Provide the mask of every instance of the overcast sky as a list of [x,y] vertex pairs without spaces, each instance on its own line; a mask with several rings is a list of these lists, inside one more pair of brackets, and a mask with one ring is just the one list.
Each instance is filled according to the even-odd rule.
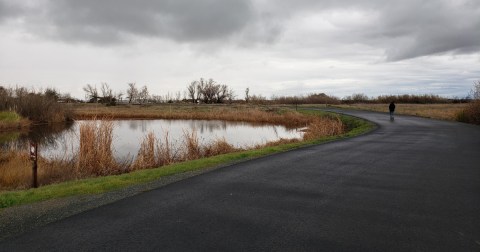
[[260,94],[266,96],[298,95],[323,92],[340,98],[353,93],[362,93],[372,96],[384,94],[435,94],[452,97],[465,97],[475,81],[480,79],[480,0],[474,0],[267,0],[23,0],[0,0],[0,85],[7,86],[17,85],[38,88],[52,87],[78,98],[84,98],[82,87],[87,84],[98,85],[105,81],[116,91],[125,91],[131,81],[140,86],[146,85],[152,94],[163,95],[185,90],[188,83],[201,77],[211,78],[234,89],[238,98],[243,98],[245,88],[250,87],[250,94]]

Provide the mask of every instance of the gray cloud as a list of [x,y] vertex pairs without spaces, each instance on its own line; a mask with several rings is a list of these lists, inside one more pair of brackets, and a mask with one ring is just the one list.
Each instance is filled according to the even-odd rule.
[[299,40],[291,49],[296,46],[305,51],[311,47],[312,53],[319,50],[314,45],[329,46],[329,51],[355,44],[361,44],[384,50],[387,61],[395,61],[436,54],[450,53],[455,54],[480,52],[480,2],[476,0],[451,1],[447,0],[430,0],[420,1],[412,0],[396,1],[374,0],[266,0],[262,1],[238,0],[141,0],[137,1],[123,0],[43,0],[34,6],[27,1],[8,2],[4,0],[0,0],[0,21],[18,17],[24,17],[26,29],[40,36],[48,37],[70,42],[85,42],[97,45],[122,43],[138,37],[163,38],[186,43],[231,42],[243,45],[278,42],[290,23],[303,16],[314,15],[326,16],[341,11],[345,14],[356,11],[363,13],[367,19],[362,25],[336,20],[330,21],[335,30],[302,35],[306,44]]
[[[157,37],[170,39],[183,42],[193,42],[217,40],[227,38],[243,30],[253,18],[253,11],[249,1],[225,0],[210,0],[198,1],[176,0],[166,0],[162,1],[148,0],[131,1],[127,0],[105,0],[101,1],[91,0],[57,0],[53,1],[45,0],[42,5],[29,6],[29,11],[25,10],[21,13],[13,13],[3,10],[6,6],[5,2],[0,2],[0,19],[5,11],[11,18],[15,15],[24,17],[27,22],[27,29],[40,35],[73,42],[79,41],[95,44],[115,44],[133,37]],[[25,2],[20,2],[14,7],[26,7]]]
[[385,37],[390,44],[385,44],[388,60],[399,60],[434,54],[447,53],[468,53],[480,51],[480,3],[472,1],[458,1],[457,3],[450,1],[424,1],[420,2],[416,1],[399,1],[398,3],[387,6],[381,13],[380,21],[382,22],[376,28],[378,38]]
[[315,0],[272,0],[263,5],[264,10],[292,20],[298,17],[312,15],[328,16],[339,12],[353,13],[359,11],[369,18],[368,22],[360,24],[351,23],[341,24],[342,20],[331,23],[337,30],[315,34],[305,34],[308,41],[317,40],[317,44],[325,43],[332,48],[337,48],[343,44],[363,44],[378,48],[384,48],[387,61],[394,61],[436,54],[450,53],[455,54],[480,52],[480,2],[476,0],[451,1],[447,0],[426,0],[422,1],[412,0],[395,1],[375,0],[346,0],[342,1],[330,0],[319,1]]
[[12,4],[4,0],[0,0],[0,23],[10,18],[17,16],[21,11],[16,5],[12,5]]
[[107,0],[103,1],[89,0],[84,1],[68,0],[50,2],[48,15],[53,17],[51,23],[57,27],[58,36],[68,39],[107,42],[115,42],[125,36],[142,36],[165,37],[180,41],[196,41],[213,40],[227,37],[245,27],[251,13],[251,9],[248,3],[243,1],[227,0],[188,1],[180,0],[163,1],[145,0],[139,1],[119,0]]

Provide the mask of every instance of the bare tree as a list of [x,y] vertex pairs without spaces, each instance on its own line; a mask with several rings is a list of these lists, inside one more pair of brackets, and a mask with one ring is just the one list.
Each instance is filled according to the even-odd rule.
[[205,103],[213,103],[216,95],[217,94],[220,87],[215,82],[213,79],[209,79],[206,83],[204,88],[203,91],[203,99]]
[[250,92],[249,88],[247,87],[245,91],[245,101],[248,103],[250,100],[250,96],[249,92]]
[[104,103],[110,104],[115,103],[115,98],[113,94],[113,90],[110,88],[108,84],[104,82],[101,86],[101,94],[102,92],[101,102]]
[[171,94],[170,93],[169,91],[164,97],[164,101],[168,103],[173,103],[173,99]]
[[176,102],[180,102],[181,100],[181,92],[179,91],[178,90],[175,94],[175,100]]
[[187,86],[188,98],[190,98],[192,102],[192,103],[196,103],[196,99],[197,87],[198,82],[196,81],[192,81],[188,87]]
[[480,100],[480,80],[476,80],[478,81],[474,81],[474,84],[470,92],[470,97],[471,95],[472,99],[476,100]]
[[215,99],[217,103],[223,103],[227,96],[228,92],[228,86],[226,85],[216,85],[215,90],[216,91],[215,95]]
[[227,91],[227,95],[226,97],[230,104],[231,103],[232,103],[236,96],[233,90],[234,89],[229,89],[228,93]]
[[162,103],[163,101],[163,97],[159,95],[152,95],[151,99],[152,99],[154,103]]
[[98,102],[99,94],[98,96],[98,91],[96,87],[89,84],[88,84],[82,89],[85,91],[86,95],[86,97],[89,101],[90,102]]
[[138,93],[139,93],[137,88],[136,87],[136,83],[128,83],[129,88],[127,90],[126,95],[127,93],[128,102],[130,103],[135,102],[135,101],[138,97]]
[[197,96],[196,100],[198,101],[203,100],[203,95],[206,84],[206,81],[202,78],[201,77],[200,81],[197,82]]
[[217,84],[213,79],[206,80],[201,77],[199,81],[192,81],[188,87],[187,85],[188,96],[194,103],[198,101],[202,101],[204,103],[223,103],[227,98],[233,101],[234,95],[233,90],[229,90],[228,86],[226,85]]
[[138,98],[140,99],[141,103],[146,103],[148,100],[149,96],[149,92],[147,86],[143,86],[141,90],[138,94]]
[[124,93],[120,91],[115,93],[115,97],[117,100],[118,101],[122,102],[120,101],[122,101],[122,97],[124,94]]

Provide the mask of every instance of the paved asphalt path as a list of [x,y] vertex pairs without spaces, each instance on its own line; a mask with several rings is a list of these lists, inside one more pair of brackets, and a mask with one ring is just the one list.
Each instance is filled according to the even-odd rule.
[[387,114],[349,111],[347,113],[368,119],[378,124],[378,129],[360,137],[300,149],[240,163],[175,183],[103,206],[48,225],[0,244],[0,251],[100,251],[104,250],[125,251],[247,251],[255,250],[282,251],[480,251],[480,127],[469,125],[397,115],[394,122],[390,122]]

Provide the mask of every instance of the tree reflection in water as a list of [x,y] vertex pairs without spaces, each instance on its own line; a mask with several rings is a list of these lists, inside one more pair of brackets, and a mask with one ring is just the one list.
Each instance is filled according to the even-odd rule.
[[60,123],[40,125],[33,126],[29,131],[14,132],[10,132],[7,134],[15,136],[9,139],[8,138],[4,141],[0,141],[0,147],[3,150],[8,149],[7,148],[12,150],[23,151],[27,150],[30,142],[36,143],[41,148],[55,149],[59,148],[59,143],[65,143],[60,139],[65,137],[65,133],[73,130],[74,122],[69,122],[65,123]]

